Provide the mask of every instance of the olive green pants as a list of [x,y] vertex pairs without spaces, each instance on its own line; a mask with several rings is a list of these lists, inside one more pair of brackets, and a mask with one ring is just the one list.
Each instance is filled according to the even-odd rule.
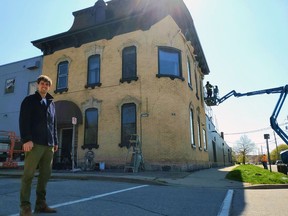
[[46,201],[46,186],[51,175],[53,158],[54,151],[54,147],[40,145],[34,144],[34,146],[30,152],[25,152],[24,169],[21,183],[20,198],[20,207],[27,206],[31,206],[30,200],[32,180],[33,180],[35,173],[37,168],[39,168],[39,172],[36,191],[36,202]]

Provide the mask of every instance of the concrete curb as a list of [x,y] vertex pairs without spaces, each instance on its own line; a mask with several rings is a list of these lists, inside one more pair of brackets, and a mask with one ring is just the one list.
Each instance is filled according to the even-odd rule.
[[135,178],[119,176],[102,176],[84,175],[73,176],[57,175],[53,175],[52,174],[51,179],[62,179],[81,180],[87,180],[106,181],[125,182],[142,184],[159,185],[164,186],[168,185],[167,182],[158,180],[157,179],[143,178]]
[[[106,175],[108,176],[102,175],[85,174],[63,173],[52,173],[50,180],[51,179],[61,179],[82,180],[93,180],[104,181],[125,182],[143,184],[157,185],[164,186],[170,185],[164,180],[162,180],[158,178],[144,177],[138,178],[140,177],[128,176],[120,176]],[[21,178],[22,174],[18,172],[16,173],[0,173],[1,178],[2,177],[9,178]],[[35,177],[39,176],[36,172]]]
[[[202,180],[198,183],[198,182],[191,184],[187,178],[192,178],[183,174],[179,174],[179,177],[169,173],[161,173],[163,174],[155,173],[155,175],[148,173],[145,176],[145,172],[137,174],[129,173],[95,173],[71,172],[52,172],[51,179],[61,179],[84,180],[112,181],[117,182],[127,182],[132,183],[145,184],[165,186],[171,185],[172,186],[180,186],[205,187]],[[257,189],[288,189],[288,184],[272,184],[252,185],[248,183],[241,183],[244,184],[240,187],[235,187],[232,185],[223,185],[224,188],[252,190]],[[1,170],[0,175],[1,177],[12,178],[21,178],[22,174],[22,170]],[[213,187],[213,184],[209,184],[208,187]],[[39,175],[36,172],[35,176]],[[218,185],[217,187],[221,187],[221,183],[220,186]]]
[[257,184],[259,185],[249,185],[244,187],[244,189],[252,189],[250,190],[255,189],[286,189],[288,188],[288,184],[261,184],[263,185]]

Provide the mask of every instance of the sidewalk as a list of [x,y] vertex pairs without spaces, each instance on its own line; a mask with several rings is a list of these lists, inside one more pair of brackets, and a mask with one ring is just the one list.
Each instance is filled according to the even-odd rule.
[[[229,180],[225,179],[226,174],[234,168],[234,166],[229,167],[221,168],[215,168],[205,169],[193,172],[187,172],[153,171],[144,171],[135,173],[129,172],[125,172],[122,170],[117,170],[109,171],[111,170],[99,171],[86,171],[86,172],[78,170],[73,171],[67,170],[53,170],[51,178],[76,179],[85,179],[102,180],[130,182],[150,184],[169,185],[173,185],[203,187],[213,187],[236,188],[243,188],[243,183]],[[23,170],[19,169],[0,169],[0,176],[20,178],[22,174]]]
[[[263,189],[284,188],[288,188],[288,185],[253,185],[246,183],[230,180],[225,178],[228,172],[229,172],[236,166],[230,166],[228,167],[214,168],[199,170],[200,171],[188,172],[152,171],[144,171],[135,173],[129,172],[125,172],[121,170],[88,171],[75,170],[74,172],[70,170],[53,170],[51,178],[57,179],[61,179],[102,180],[124,182],[130,182],[144,184],[171,185],[181,186],[196,187],[214,187],[232,189],[242,189],[246,188],[253,189]],[[23,170],[19,169],[0,169],[0,176],[20,178],[22,174]]]

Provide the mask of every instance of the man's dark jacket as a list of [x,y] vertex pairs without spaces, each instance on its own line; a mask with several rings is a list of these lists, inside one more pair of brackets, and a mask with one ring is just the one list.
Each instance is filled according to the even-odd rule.
[[57,128],[56,115],[55,108],[55,104],[53,101],[53,97],[47,92],[46,98],[47,102],[47,106],[42,104],[41,105],[42,96],[37,92],[34,94],[26,97],[23,101],[21,105],[19,121],[20,132],[21,140],[23,144],[29,141],[31,141],[35,144],[53,146],[58,145]]

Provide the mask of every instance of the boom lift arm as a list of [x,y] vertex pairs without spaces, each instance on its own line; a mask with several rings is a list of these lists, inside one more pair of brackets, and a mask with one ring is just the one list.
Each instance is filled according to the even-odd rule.
[[267,89],[243,93],[238,93],[234,90],[233,90],[219,99],[215,94],[214,97],[207,97],[206,96],[205,101],[208,106],[213,106],[218,105],[226,100],[232,96],[239,97],[246,96],[250,96],[264,94],[271,94],[280,93],[280,96],[277,102],[271,117],[270,118],[270,123],[272,128],[281,138],[288,146],[288,136],[279,126],[277,122],[277,118],[279,114],[285,100],[288,93],[288,85],[280,87]]

